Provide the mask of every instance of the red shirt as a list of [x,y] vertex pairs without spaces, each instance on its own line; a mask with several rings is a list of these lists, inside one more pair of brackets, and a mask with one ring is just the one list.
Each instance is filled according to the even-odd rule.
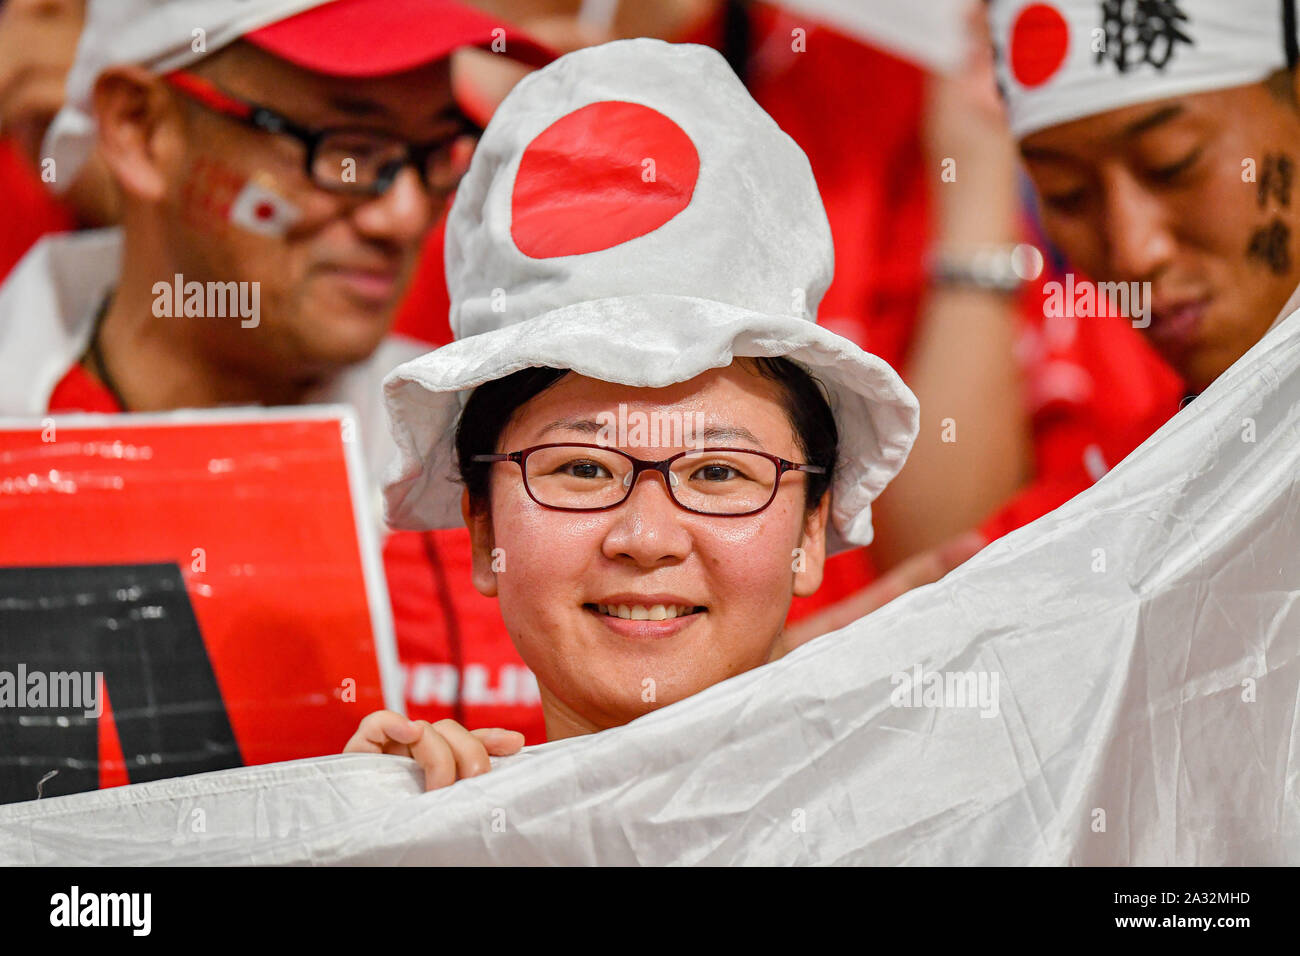
[[77,225],[72,212],[57,200],[41,180],[38,171],[6,140],[0,138],[0,192],[5,198],[0,203],[0,280],[2,280],[33,244],[45,234],[73,229]]
[[1155,351],[1127,319],[1114,316],[1045,319],[1043,285],[1061,277],[1049,273],[1024,295],[1023,326],[1019,347],[1026,378],[1034,444],[1035,480],[987,519],[980,529],[991,541],[1048,513],[1089,487],[1177,413],[1186,390],[1179,376]]

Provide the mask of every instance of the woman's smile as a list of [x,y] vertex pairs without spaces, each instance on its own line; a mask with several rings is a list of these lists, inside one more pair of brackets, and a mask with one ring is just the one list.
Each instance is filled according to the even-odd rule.
[[708,608],[675,595],[639,595],[621,594],[610,596],[599,601],[582,604],[584,610],[598,619],[600,624],[619,636],[636,639],[658,639],[676,635],[704,616]]

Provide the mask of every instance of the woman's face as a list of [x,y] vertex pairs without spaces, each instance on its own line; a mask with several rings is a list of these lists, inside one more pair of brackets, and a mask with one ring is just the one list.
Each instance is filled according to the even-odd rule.
[[[673,504],[660,474],[643,472],[624,504],[604,512],[565,512],[544,508],[528,497],[516,463],[493,465],[490,514],[466,514],[474,542],[475,584],[485,595],[497,595],[506,626],[523,658],[539,679],[551,740],[615,726],[766,662],[794,595],[812,594],[821,582],[828,497],[812,512],[805,511],[805,473],[786,472],[771,506],[756,515],[723,518],[690,513]],[[805,462],[781,401],[781,389],[743,360],[665,389],[633,388],[571,374],[520,407],[498,440],[497,451],[506,453],[553,442],[609,444],[642,459],[663,460],[691,446],[668,446],[630,426],[625,441],[605,441],[599,427],[618,417],[621,403],[628,422],[672,420],[704,424],[704,445],[755,449],[796,462]],[[600,612],[599,605],[688,606],[696,611],[664,620],[628,620]]]

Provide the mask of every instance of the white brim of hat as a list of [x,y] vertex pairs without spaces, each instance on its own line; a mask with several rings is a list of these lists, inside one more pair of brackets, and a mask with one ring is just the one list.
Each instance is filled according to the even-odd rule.
[[804,317],[759,313],[711,300],[673,295],[644,294],[577,302],[511,325],[458,340],[398,367],[384,379],[385,402],[400,458],[391,466],[385,488],[386,520],[398,530],[460,527],[462,490],[455,459],[455,431],[460,411],[471,389],[528,367],[561,367],[591,378],[636,387],[660,388],[683,382],[740,357],[785,357],[802,365],[825,385],[839,431],[840,449],[833,486],[828,549],[832,553],[872,542],[871,503],[903,466],[920,425],[916,397],[886,362]]

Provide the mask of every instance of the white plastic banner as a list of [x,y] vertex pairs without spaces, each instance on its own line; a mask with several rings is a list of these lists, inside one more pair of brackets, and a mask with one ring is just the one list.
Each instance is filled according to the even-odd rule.
[[1002,539],[940,583],[914,591],[869,617],[767,665],[613,731],[551,743],[499,761],[490,773],[426,795],[411,761],[382,756],[341,756],[207,774],[0,808],[0,864],[1300,864],[1300,312],[1279,324],[1253,351],[1096,486],[1047,517]]

